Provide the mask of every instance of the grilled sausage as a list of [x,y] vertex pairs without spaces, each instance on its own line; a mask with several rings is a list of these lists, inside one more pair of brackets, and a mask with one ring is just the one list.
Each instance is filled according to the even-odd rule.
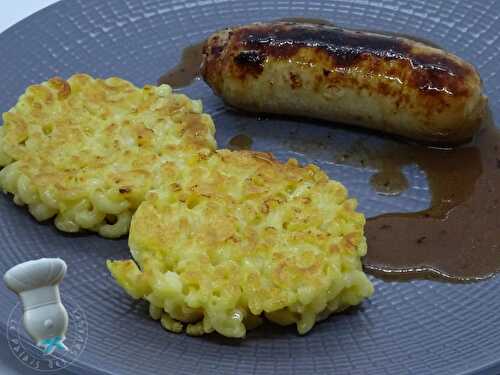
[[483,94],[481,79],[473,66],[458,57],[432,46],[406,38],[338,28],[333,26],[290,22],[252,23],[251,24],[219,31],[208,38],[203,49],[202,75],[207,84],[230,105],[252,112],[298,115],[361,126],[403,136],[417,140],[441,144],[459,143],[468,140],[478,128],[486,106],[486,98]]

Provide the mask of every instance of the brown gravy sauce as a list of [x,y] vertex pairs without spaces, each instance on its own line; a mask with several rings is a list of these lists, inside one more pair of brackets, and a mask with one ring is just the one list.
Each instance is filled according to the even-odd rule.
[[379,155],[366,155],[372,158],[367,165],[376,166],[379,172],[395,185],[400,183],[401,167],[415,162],[427,175],[432,196],[430,208],[417,213],[391,213],[368,219],[365,229],[369,251],[363,261],[365,268],[376,275],[401,278],[439,278],[454,281],[481,280],[490,277],[500,270],[500,134],[490,121],[480,132],[475,140],[469,145],[449,150],[431,149],[415,145],[403,145],[384,150]]
[[238,134],[230,139],[228,143],[227,147],[232,150],[250,150],[253,142],[252,138],[244,134]]
[[174,88],[179,88],[188,86],[194,82],[199,76],[200,68],[202,61],[202,50],[204,41],[187,46],[183,49],[180,62],[173,68],[169,70],[158,79],[158,84],[167,84]]

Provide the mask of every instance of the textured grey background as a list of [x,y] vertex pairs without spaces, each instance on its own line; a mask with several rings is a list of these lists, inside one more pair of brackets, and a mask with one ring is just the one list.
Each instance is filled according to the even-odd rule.
[[[21,261],[44,256],[60,256],[68,262],[69,270],[61,292],[79,301],[86,313],[89,324],[89,336],[86,350],[72,370],[122,374],[156,373],[183,374],[203,373],[316,374],[464,374],[500,372],[500,282],[498,278],[479,283],[462,285],[421,281],[403,283],[374,280],[377,293],[357,310],[334,317],[318,325],[307,336],[299,337],[294,330],[267,326],[250,333],[245,341],[230,340],[213,335],[197,338],[167,333],[147,317],[145,304],[131,301],[114,283],[105,268],[105,259],[128,257],[126,240],[108,241],[93,235],[63,235],[50,224],[37,224],[24,210],[16,208],[4,195],[0,199],[0,272]],[[98,76],[119,75],[137,84],[154,83],[163,72],[177,61],[183,46],[201,39],[216,29],[229,25],[288,16],[297,16],[329,18],[339,25],[404,32],[430,39],[476,64],[482,75],[495,119],[500,116],[498,67],[500,3],[493,1],[409,1],[395,0],[373,1],[275,1],[271,0],[233,1],[216,0],[182,1],[143,0],[139,1],[86,1],[66,0],[44,10],[0,35],[0,111],[8,110],[27,85],[58,75],[66,77],[75,72],[86,72]],[[223,147],[231,136],[242,132],[253,137],[255,149],[274,151],[280,158],[295,157],[304,162],[314,162],[348,186],[352,195],[359,197],[360,209],[369,216],[392,210],[415,210],[425,208],[429,197],[425,177],[415,166],[405,170],[412,187],[398,198],[379,197],[370,188],[368,180],[373,171],[334,164],[334,155],[356,142],[375,148],[379,139],[376,135],[311,122],[280,119],[263,120],[227,111],[221,103],[201,81],[183,91],[194,97],[203,99],[206,110],[214,116],[219,144]],[[1,285],[0,330],[5,331],[5,321],[17,299]]]

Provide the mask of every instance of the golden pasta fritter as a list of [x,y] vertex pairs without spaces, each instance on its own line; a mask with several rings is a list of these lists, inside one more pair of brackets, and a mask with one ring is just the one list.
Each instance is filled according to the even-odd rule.
[[55,217],[56,228],[68,232],[75,232],[81,229],[95,231],[106,237],[117,237],[127,233],[132,214],[143,200],[147,191],[161,181],[168,183],[190,164],[208,155],[215,150],[214,125],[209,115],[202,113],[202,104],[181,94],[174,94],[169,86],[146,86],[141,89],[120,78],[96,79],[84,74],[77,74],[66,80],[55,78],[41,84],[30,86],[11,110],[3,114],[3,125],[0,129],[0,166],[4,167],[0,174],[0,187],[5,191],[13,194],[15,203],[28,205],[30,213],[39,221]]
[[167,330],[179,332],[185,329],[188,334],[199,335],[215,331],[228,337],[244,337],[247,329],[255,327],[265,318],[282,325],[296,324],[299,333],[304,334],[318,321],[359,302],[373,293],[372,285],[362,270],[360,259],[367,252],[364,231],[365,217],[356,211],[356,201],[349,198],[343,184],[331,180],[317,166],[300,167],[295,159],[281,164],[268,153],[219,151],[195,165],[175,183],[167,184],[149,192],[132,219],[129,242],[133,260],[108,261],[108,267],[117,281],[132,297],[149,301],[151,317],[158,319]]

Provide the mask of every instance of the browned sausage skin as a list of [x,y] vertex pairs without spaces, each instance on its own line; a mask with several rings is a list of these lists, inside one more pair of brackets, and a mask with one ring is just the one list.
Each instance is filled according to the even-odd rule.
[[444,51],[410,39],[345,29],[330,26],[288,22],[256,23],[224,30],[210,36],[204,47],[202,74],[206,82],[229,104],[249,111],[299,115],[362,126],[433,143],[459,143],[468,140],[478,128],[485,109],[486,99],[482,92],[481,80],[474,67],[460,58]]

